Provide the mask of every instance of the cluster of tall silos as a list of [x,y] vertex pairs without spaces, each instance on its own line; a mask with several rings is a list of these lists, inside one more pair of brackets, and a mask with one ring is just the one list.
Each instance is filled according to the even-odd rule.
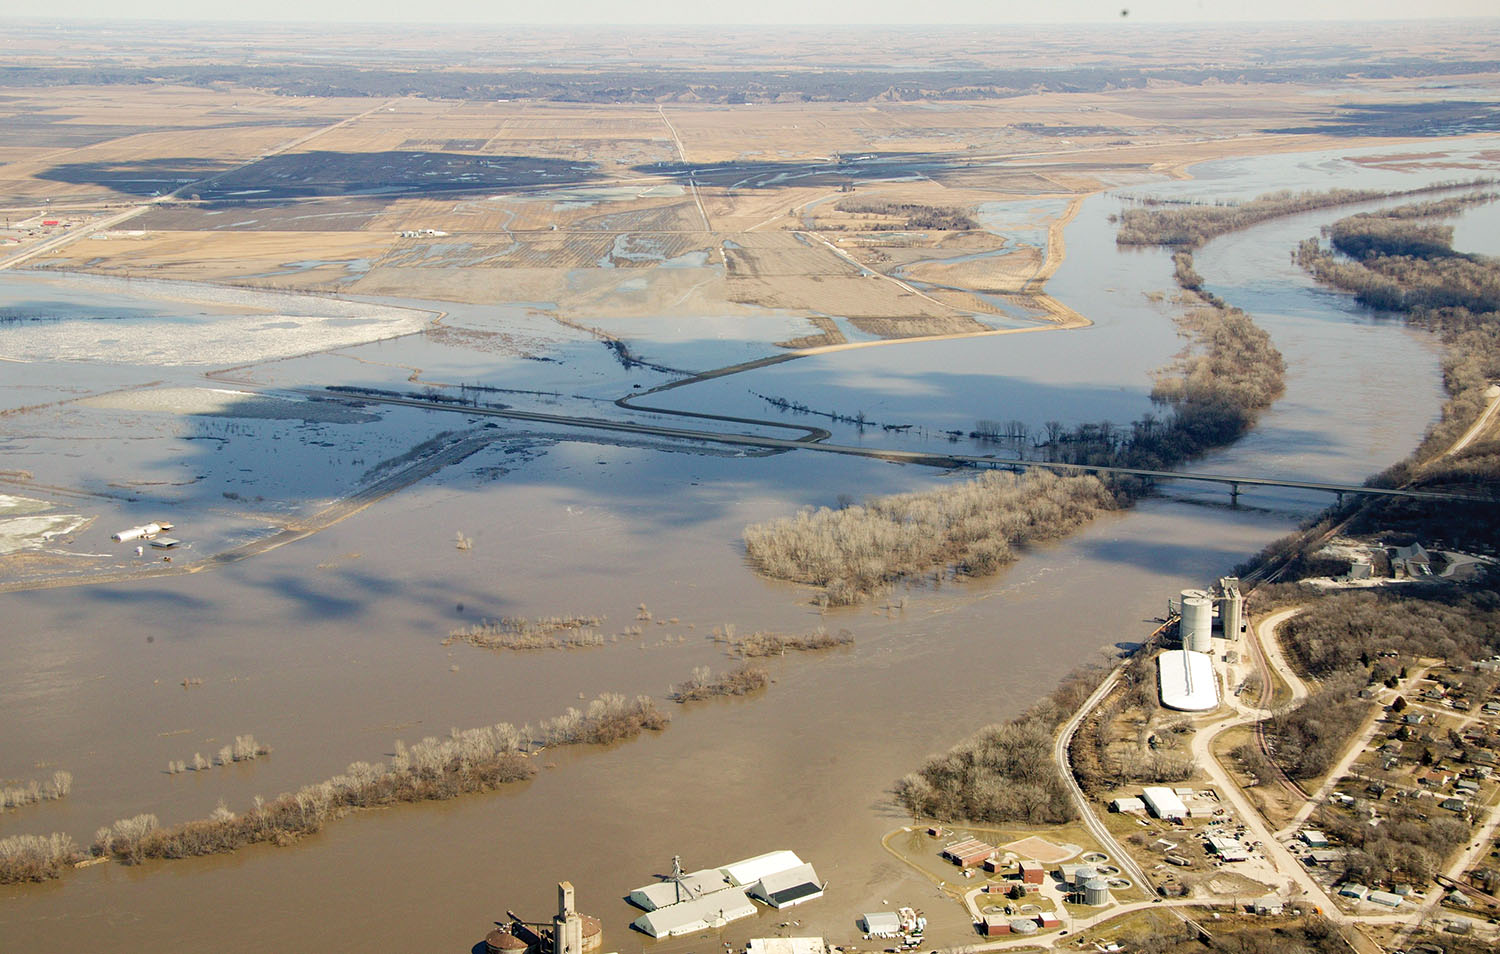
[[1237,578],[1226,577],[1220,579],[1213,591],[1194,589],[1182,589],[1176,610],[1180,616],[1179,631],[1183,648],[1192,652],[1211,653],[1215,611],[1219,617],[1223,638],[1237,640],[1241,631],[1243,611],[1243,599],[1239,591]]

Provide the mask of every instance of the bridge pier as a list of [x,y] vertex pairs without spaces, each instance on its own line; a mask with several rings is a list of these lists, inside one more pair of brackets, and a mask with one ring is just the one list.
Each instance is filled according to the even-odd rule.
[[1231,507],[1237,507],[1240,494],[1240,485],[1236,482],[1231,482]]

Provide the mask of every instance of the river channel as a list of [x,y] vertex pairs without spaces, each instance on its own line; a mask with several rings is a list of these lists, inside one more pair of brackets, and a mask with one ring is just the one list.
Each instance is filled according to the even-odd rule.
[[[882,850],[880,835],[907,821],[888,797],[892,780],[981,725],[1019,713],[1073,668],[1145,636],[1171,593],[1221,575],[1327,501],[1284,490],[1246,495],[1235,509],[1221,491],[1173,486],[1127,513],[1105,515],[1070,540],[1035,549],[993,580],[909,590],[904,610],[877,604],[819,615],[802,589],[757,579],[737,543],[744,524],[853,496],[917,488],[955,477],[875,461],[818,455],[740,456],[607,443],[516,427],[506,440],[318,535],[222,570],[144,582],[0,594],[5,656],[0,775],[34,776],[63,766],[76,777],[70,798],[0,816],[0,835],[65,830],[81,841],[112,819],[149,810],[169,824],[332,776],[354,759],[381,760],[394,742],[500,721],[535,722],[602,691],[662,694],[698,665],[734,665],[706,636],[714,625],[801,631],[821,624],[855,632],[852,650],[772,662],[775,683],[760,698],[676,707],[668,730],[608,749],[546,752],[536,779],[495,794],[356,815],[297,846],[133,868],[101,864],[48,884],[0,889],[0,950],[469,950],[507,910],[546,918],[558,879],[575,883],[581,909],[604,919],[606,951],[699,954],[773,932],[784,917],[769,912],[718,935],[654,942],[627,929],[636,912],[621,897],[681,857],[691,870],[783,847],[795,850],[830,883],[825,899],[796,909],[800,932],[851,941],[859,912],[908,904],[926,908],[939,944],[969,939],[966,917]],[[1089,329],[871,348],[804,359],[661,395],[705,408],[768,416],[755,390],[945,429],[971,427],[976,418],[1127,421],[1148,408],[1149,373],[1182,346],[1170,320],[1171,260],[1159,251],[1117,251],[1108,217],[1122,200],[1107,194],[1089,200],[1066,232],[1068,255],[1048,291],[1096,323]],[[1212,242],[1196,259],[1212,290],[1254,315],[1287,357],[1287,392],[1249,437],[1192,468],[1355,482],[1403,457],[1435,418],[1441,401],[1433,342],[1314,286],[1288,262],[1289,248],[1347,210],[1277,221]],[[439,642],[450,626],[485,616],[603,613],[606,633],[641,624],[645,633],[589,650],[503,655]],[[1178,188],[1255,194],[1260,183],[1355,186],[1376,173],[1331,154],[1211,163]],[[275,749],[268,759],[177,777],[161,768],[247,731]],[[474,538],[472,551],[453,547],[455,529]]]

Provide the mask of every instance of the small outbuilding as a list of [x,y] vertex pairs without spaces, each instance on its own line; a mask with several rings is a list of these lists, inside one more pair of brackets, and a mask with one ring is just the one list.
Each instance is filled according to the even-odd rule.
[[864,932],[874,937],[886,938],[895,936],[901,933],[901,923],[898,914],[894,912],[872,912],[863,914],[861,919],[864,925]]
[[1284,910],[1284,904],[1281,899],[1274,896],[1267,896],[1255,900],[1252,904],[1253,914],[1265,916],[1280,916]]
[[1326,836],[1321,831],[1313,829],[1303,829],[1299,831],[1298,838],[1309,847],[1317,849],[1329,847],[1329,843]]
[[1142,799],[1135,797],[1126,797],[1112,800],[1109,806],[1110,810],[1117,813],[1130,812],[1145,811],[1146,805]]
[[1365,900],[1373,903],[1392,908],[1400,907],[1402,901],[1401,897],[1395,893],[1378,890],[1371,890],[1366,896]]
[[1045,869],[1039,862],[1023,860],[1019,862],[1019,874],[1021,882],[1025,884],[1043,884],[1045,877]]

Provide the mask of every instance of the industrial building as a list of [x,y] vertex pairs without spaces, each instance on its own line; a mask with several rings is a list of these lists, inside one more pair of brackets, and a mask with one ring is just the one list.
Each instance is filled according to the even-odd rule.
[[1161,702],[1165,707],[1181,711],[1195,712],[1212,710],[1219,705],[1218,687],[1211,656],[1205,653],[1182,649],[1163,652],[1158,658],[1158,671]]
[[729,883],[737,886],[748,887],[768,875],[790,870],[802,865],[802,860],[791,850],[777,850],[723,866],[720,870]]
[[572,884],[566,881],[558,883],[558,912],[550,922],[528,922],[507,911],[510,921],[494,929],[485,938],[484,947],[487,954],[596,954],[602,946],[602,925],[599,919],[578,913],[575,906],[575,892]]
[[630,902],[648,912],[683,902],[733,886],[721,869],[706,869],[686,874],[676,874],[665,880],[632,890],[627,898]]
[[812,865],[803,862],[793,851],[778,850],[716,868],[682,873],[680,859],[673,858],[673,874],[661,881],[634,889],[628,895],[628,901],[648,912],[634,921],[634,927],[653,937],[675,936],[717,927],[757,913],[752,897],[778,909],[821,897],[826,886],[819,881]]
[[1170,788],[1157,786],[1143,788],[1143,798],[1150,812],[1157,818],[1174,821],[1182,821],[1189,817],[1187,807],[1180,797]]
[[821,937],[788,937],[786,938],[756,938],[748,940],[744,954],[827,954],[828,950],[826,940]]
[[748,892],[751,897],[777,909],[791,906],[822,897],[825,888],[818,880],[812,865],[804,863],[795,868],[766,875],[751,885]]
[[941,857],[945,858],[962,868],[976,867],[997,854],[999,850],[993,845],[971,838],[947,845],[941,853]]
[[1250,855],[1241,842],[1234,838],[1212,835],[1207,840],[1209,848],[1224,862],[1229,863],[1247,861]]
[[677,936],[721,927],[730,922],[755,915],[757,908],[741,888],[731,886],[678,903],[665,906],[644,914],[635,921],[633,926],[654,938]]

